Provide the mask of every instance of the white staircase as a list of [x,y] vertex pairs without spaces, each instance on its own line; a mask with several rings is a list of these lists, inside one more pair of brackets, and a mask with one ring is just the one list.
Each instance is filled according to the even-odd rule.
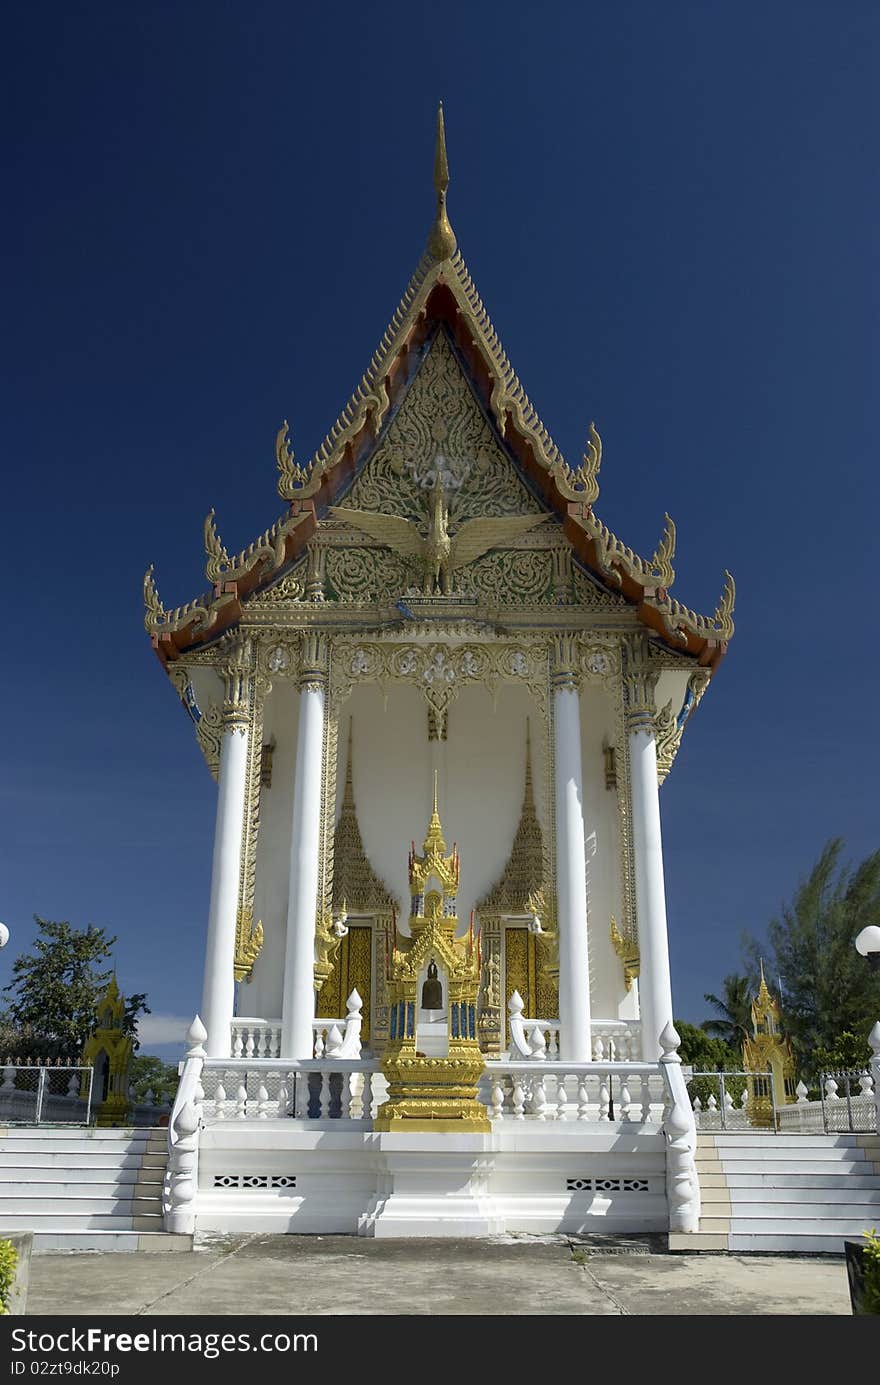
[[844,1253],[844,1240],[859,1240],[866,1230],[880,1225],[880,1134],[788,1135],[753,1131],[738,1133],[699,1133],[696,1159],[703,1207],[698,1233],[669,1235],[669,1250],[722,1250],[734,1252]]
[[162,1189],[167,1160],[167,1131],[163,1129],[107,1129],[80,1127],[23,1126],[0,1129],[0,1235],[8,1231],[31,1231],[34,1236],[34,1253],[63,1250],[165,1250],[190,1248],[190,1237],[166,1235],[162,1220]]

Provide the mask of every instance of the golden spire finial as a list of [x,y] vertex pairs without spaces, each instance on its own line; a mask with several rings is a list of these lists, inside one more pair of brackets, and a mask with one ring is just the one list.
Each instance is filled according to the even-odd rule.
[[447,215],[446,206],[446,195],[449,182],[449,170],[446,146],[442,101],[438,106],[434,172],[434,181],[437,203],[434,222],[429,235],[427,248],[429,253],[435,261],[440,262],[449,258],[456,252],[457,241]]
[[438,773],[435,769],[434,774],[433,801],[432,812],[426,837],[423,844],[423,850],[427,856],[434,850],[445,854],[446,848],[438,808]]

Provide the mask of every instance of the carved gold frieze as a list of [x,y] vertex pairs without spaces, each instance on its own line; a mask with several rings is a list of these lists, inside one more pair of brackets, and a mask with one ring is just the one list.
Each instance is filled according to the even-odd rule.
[[532,642],[527,639],[491,644],[416,644],[361,640],[347,636],[334,639],[333,650],[332,679],[334,695],[341,704],[357,682],[372,682],[382,686],[403,682],[420,688],[429,706],[439,714],[444,713],[464,686],[485,686],[492,692],[504,681],[522,682],[541,704],[547,693],[546,648],[542,642]]
[[628,992],[631,988],[634,980],[638,978],[640,965],[639,949],[637,940],[631,936],[622,936],[615,918],[612,914],[610,924],[610,938],[615,951],[623,966],[625,984]]
[[235,980],[239,982],[250,978],[255,963],[261,951],[263,943],[263,928],[261,922],[253,922],[251,910],[247,908],[239,910],[237,917],[234,962],[233,968]]
[[709,684],[710,676],[708,670],[699,669],[692,674],[688,681],[684,702],[678,714],[673,713],[671,700],[654,715],[653,722],[656,747],[658,779],[660,785],[664,782],[671,768],[680,745],[686,722],[702,698]]

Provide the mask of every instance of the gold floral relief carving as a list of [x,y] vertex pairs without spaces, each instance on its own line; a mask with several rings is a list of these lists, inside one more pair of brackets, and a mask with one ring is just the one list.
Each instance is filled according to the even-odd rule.
[[352,547],[329,549],[326,554],[326,570],[327,599],[345,602],[361,602],[375,600],[382,597],[399,597],[406,589],[420,582],[419,565],[385,549]]
[[245,607],[271,605],[302,601],[305,597],[307,576],[307,559],[301,559],[283,578],[264,590],[245,600]]
[[425,494],[439,464],[444,472],[445,485],[452,493],[450,520],[452,526],[469,518],[535,513],[542,509],[518,476],[511,461],[500,446],[461,369],[446,334],[441,329],[434,338],[383,441],[344,500],[347,507],[402,515],[418,523],[424,523],[426,511]]
[[503,605],[546,603],[555,603],[553,559],[549,551],[527,551],[505,550],[488,554],[460,572],[457,585],[461,592],[475,594],[481,601]]
[[337,707],[345,700],[356,682],[373,682],[383,687],[399,681],[420,687],[428,705],[440,714],[446,711],[463,686],[482,685],[493,694],[503,681],[521,682],[529,688],[541,708],[546,707],[547,687],[547,652],[543,643],[524,640],[508,643],[463,645],[419,644],[359,640],[355,637],[343,637],[333,642],[332,693]]

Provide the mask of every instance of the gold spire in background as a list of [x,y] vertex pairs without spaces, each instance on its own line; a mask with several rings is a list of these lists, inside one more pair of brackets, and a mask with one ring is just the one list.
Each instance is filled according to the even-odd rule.
[[438,107],[434,170],[434,183],[437,199],[437,204],[434,222],[429,235],[427,247],[429,253],[435,261],[440,262],[449,258],[456,252],[457,241],[447,215],[446,206],[446,194],[449,182],[449,170],[446,146],[442,101]]

